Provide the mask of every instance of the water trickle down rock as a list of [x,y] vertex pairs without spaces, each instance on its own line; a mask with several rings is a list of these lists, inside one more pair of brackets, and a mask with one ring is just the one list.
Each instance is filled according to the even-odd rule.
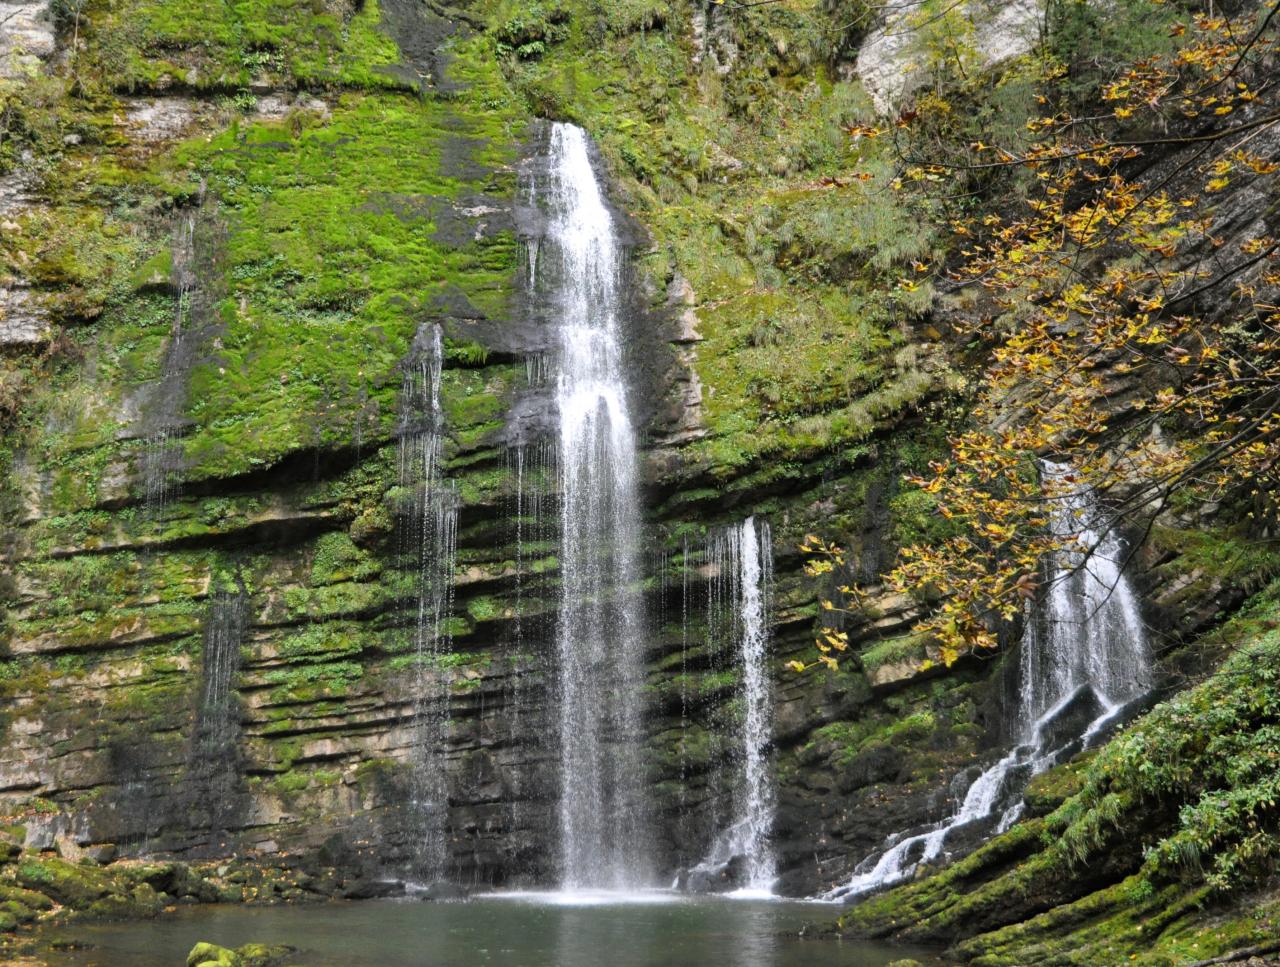
[[642,760],[645,621],[639,592],[641,536],[636,444],[622,363],[620,279],[624,254],[612,216],[595,173],[586,136],[577,126],[559,123],[548,125],[545,163],[537,166],[528,192],[546,216],[541,236],[527,241],[534,292],[557,335],[548,357],[558,426],[555,460],[561,504],[561,588],[556,631],[555,698],[559,704],[560,773],[559,820],[561,883],[565,889],[630,888],[651,883],[650,809]]
[[769,894],[776,876],[776,861],[771,847],[776,795],[770,759],[772,700],[768,661],[768,619],[772,566],[771,533],[768,523],[751,517],[741,524],[712,534],[705,555],[710,571],[708,586],[708,634],[714,651],[731,656],[730,661],[740,680],[737,697],[742,708],[740,719],[726,725],[740,739],[732,758],[732,774],[722,781],[733,803],[731,818],[698,865],[678,878],[677,885],[694,892],[740,889]]
[[457,539],[458,497],[453,484],[444,478],[442,465],[444,420],[440,397],[444,357],[442,328],[434,323],[420,329],[403,367],[398,434],[399,499],[396,506],[397,540],[400,556],[414,580],[414,692],[413,719],[414,749],[410,772],[410,814],[416,829],[413,874],[432,882],[443,879],[447,858],[448,786],[445,751],[450,725],[449,676],[445,660],[451,649],[450,619],[453,609]]
[[1119,721],[1151,687],[1149,646],[1137,598],[1124,569],[1127,551],[1102,510],[1086,492],[1066,491],[1056,484],[1069,468],[1045,461],[1041,469],[1052,503],[1051,530],[1065,545],[1048,567],[1047,593],[1030,613],[1020,646],[1019,695],[1016,729],[1019,743],[969,785],[955,814],[927,831],[893,838],[883,851],[862,861],[850,882],[826,894],[827,899],[853,898],[905,880],[922,864],[938,859],[951,837],[964,831],[1002,832],[1015,822],[1022,811],[1022,793],[1030,779],[1095,741]]
[[191,375],[197,364],[207,360],[209,350],[223,330],[218,311],[226,228],[209,206],[201,206],[179,213],[172,243],[169,288],[175,299],[168,340],[163,353],[160,379],[146,388],[137,404],[139,434],[144,440],[139,466],[146,509],[155,516],[175,498],[186,468],[182,438],[192,425],[186,413]]
[[234,586],[218,590],[211,596],[204,630],[199,697],[183,792],[189,807],[187,828],[207,831],[206,850],[221,855],[226,832],[236,825],[242,769],[239,751],[241,720],[236,694],[235,679],[241,665],[241,648],[250,620],[250,600],[243,582],[237,579]]
[[143,415],[146,437],[142,460],[142,473],[146,507],[153,513],[161,511],[172,496],[181,470],[181,451],[178,441],[182,428],[182,416],[186,398],[187,379],[193,362],[194,340],[191,324],[192,293],[196,285],[195,260],[195,237],[196,213],[192,211],[182,215],[175,230],[173,243],[170,284],[175,296],[175,305],[169,338],[163,355],[161,380],[154,388]]

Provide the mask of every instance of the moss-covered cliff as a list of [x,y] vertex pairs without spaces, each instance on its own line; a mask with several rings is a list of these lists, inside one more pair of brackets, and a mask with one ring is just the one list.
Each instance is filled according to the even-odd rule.
[[[666,869],[696,861],[721,820],[737,681],[705,645],[706,533],[753,513],[772,520],[776,563],[773,670],[782,889],[808,894],[841,881],[890,834],[945,817],[955,781],[1002,744],[1005,683],[999,659],[921,670],[929,645],[913,633],[918,603],[883,593],[849,630],[854,655],[837,674],[793,676],[784,662],[809,656],[823,588],[803,576],[799,543],[816,531],[848,546],[851,576],[873,588],[900,546],[946,536],[929,496],[900,482],[935,459],[966,412],[966,349],[945,343],[946,317],[973,304],[901,280],[912,264],[943,254],[942,211],[897,199],[887,145],[850,139],[849,128],[873,122],[887,94],[851,68],[871,18],[861,4],[803,0],[749,7],[677,0],[471,0],[265,0],[252,4],[90,0],[27,11],[48,20],[50,43],[6,60],[0,79],[0,454],[5,616],[0,632],[0,794],[31,848],[112,843],[125,854],[324,853],[327,863],[406,869],[419,831],[409,789],[421,689],[446,694],[449,875],[466,883],[547,882],[554,874],[550,668],[558,570],[554,480],[541,456],[549,434],[538,361],[548,344],[526,269],[537,213],[519,191],[545,119],[574,121],[593,135],[631,246],[628,362],[641,408],[651,566],[643,589],[651,621],[649,746]],[[1211,667],[1214,648],[1185,646],[1231,611],[1277,562],[1220,508],[1193,505],[1166,515],[1142,556],[1151,621],[1168,635],[1167,683]],[[420,331],[443,331],[444,474],[459,497],[457,562],[445,654],[415,650],[416,562],[403,548],[402,393]],[[1029,855],[1052,819],[1035,819],[902,899],[895,893],[855,916],[898,918],[954,906],[975,868],[1005,927],[1086,893],[1010,905],[997,873]],[[208,770],[198,741],[215,636],[238,607],[228,768]],[[1147,877],[1127,905],[1114,915],[1147,917],[1167,886]],[[983,956],[1023,957],[1030,948],[1002,934],[983,939]],[[979,115],[997,124],[1014,84],[976,102]],[[1041,932],[1052,940],[1084,920],[1069,912]],[[951,940],[976,931],[970,926],[918,935]],[[1122,837],[1136,820],[1114,812],[1108,819]]]

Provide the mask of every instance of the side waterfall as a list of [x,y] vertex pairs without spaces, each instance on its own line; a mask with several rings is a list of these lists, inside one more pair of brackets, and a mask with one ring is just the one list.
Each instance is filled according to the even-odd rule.
[[727,612],[724,618],[709,614],[711,628],[725,628],[741,678],[739,694],[743,708],[740,726],[741,746],[735,759],[737,775],[732,778],[734,820],[715,840],[705,859],[690,873],[691,881],[701,874],[718,874],[740,857],[744,867],[738,880],[745,891],[769,893],[776,876],[776,862],[771,846],[776,796],[769,755],[772,721],[772,699],[768,665],[768,599],[772,576],[771,532],[768,523],[751,517],[739,525],[715,533],[706,548],[706,559],[715,572],[708,590],[709,610]]
[[[919,865],[939,858],[953,830],[983,822],[1001,833],[1015,822],[1022,811],[1022,792],[1030,778],[1060,762],[1121,717],[1128,705],[1148,691],[1151,684],[1148,642],[1135,593],[1123,569],[1125,548],[1089,495],[1077,492],[1056,499],[1050,525],[1054,534],[1077,546],[1059,552],[1048,568],[1048,590],[1042,604],[1030,613],[1020,646],[1018,722],[1019,744],[970,784],[955,815],[930,830],[887,842],[885,850],[862,861],[850,882],[827,893],[825,899],[851,898],[907,879]],[[1045,461],[1041,470],[1046,479],[1060,478],[1068,468]]]
[[651,881],[648,806],[641,754],[644,629],[639,587],[640,533],[637,454],[622,365],[619,286],[623,254],[612,217],[594,171],[585,133],[574,125],[551,124],[544,186],[538,195],[548,218],[547,232],[530,264],[549,297],[558,339],[550,359],[559,429],[558,464],[562,508],[561,591],[556,632],[559,711],[561,875],[564,889],[615,889],[647,885]]
[[458,502],[455,491],[442,474],[444,419],[440,401],[444,341],[439,325],[422,327],[404,364],[400,404],[398,469],[400,494],[396,515],[400,556],[413,575],[416,612],[414,629],[415,673],[413,720],[415,751],[411,772],[411,810],[420,830],[414,871],[432,880],[442,878],[448,853],[446,839],[448,792],[443,751],[449,724],[449,681],[441,659],[450,652]]

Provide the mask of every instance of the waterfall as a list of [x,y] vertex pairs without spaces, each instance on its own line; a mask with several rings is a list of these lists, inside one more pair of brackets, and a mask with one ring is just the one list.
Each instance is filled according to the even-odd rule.
[[188,764],[188,777],[185,791],[193,814],[189,819],[191,826],[208,828],[211,847],[215,838],[228,827],[234,809],[240,770],[236,746],[239,734],[239,713],[235,698],[235,677],[240,667],[240,650],[250,619],[248,593],[238,580],[236,588],[219,590],[211,597],[204,630],[199,697]]
[[195,270],[195,240],[196,212],[192,210],[184,214],[175,231],[171,249],[170,285],[176,296],[169,338],[162,359],[162,373],[144,420],[146,437],[141,466],[146,507],[154,514],[162,511],[173,495],[181,468],[181,449],[177,439],[181,431],[182,408],[185,401],[186,383],[193,356],[192,303],[197,281]]
[[628,888],[649,883],[649,813],[641,755],[644,628],[639,590],[640,526],[636,444],[623,375],[619,294],[623,252],[581,128],[559,123],[550,125],[544,184],[532,193],[548,215],[545,236],[529,243],[530,271],[547,296],[557,339],[549,360],[558,420],[557,464],[561,499],[561,589],[556,632],[559,712],[561,876],[564,889]]
[[[768,598],[772,575],[771,532],[768,523],[749,517],[741,524],[712,535],[705,556],[713,570],[709,586],[709,628],[714,637],[718,628],[729,642],[713,642],[713,646],[728,645],[741,680],[737,696],[742,707],[741,721],[733,724],[742,741],[734,756],[734,775],[730,781],[733,803],[732,821],[716,839],[704,860],[691,872],[686,882],[696,890],[699,876],[722,877],[751,892],[770,892],[777,873],[771,845],[776,795],[769,754],[772,720],[772,701],[768,663]],[[728,877],[730,864],[740,860],[742,867],[736,876]]]
[[910,876],[919,865],[938,859],[952,830],[983,822],[1002,832],[1015,822],[1022,811],[1022,793],[1031,777],[1063,761],[1121,718],[1128,707],[1151,688],[1148,642],[1136,595],[1124,571],[1125,547],[1089,494],[1075,489],[1059,493],[1066,466],[1045,461],[1041,467],[1051,502],[1050,529],[1063,545],[1047,566],[1047,591],[1039,605],[1030,611],[1020,645],[1017,745],[969,785],[955,814],[924,832],[892,838],[883,851],[861,862],[850,882],[826,894],[826,899],[852,898],[896,883]]
[[440,399],[443,364],[443,336],[438,323],[420,328],[404,367],[400,401],[398,541],[401,555],[414,574],[416,615],[414,638],[415,679],[413,721],[416,749],[411,771],[411,806],[413,818],[419,824],[415,862],[417,872],[434,881],[442,878],[448,854],[446,838],[448,795],[444,750],[449,724],[449,680],[441,659],[451,651],[451,626],[456,555],[458,502],[455,490],[442,473],[444,420]]

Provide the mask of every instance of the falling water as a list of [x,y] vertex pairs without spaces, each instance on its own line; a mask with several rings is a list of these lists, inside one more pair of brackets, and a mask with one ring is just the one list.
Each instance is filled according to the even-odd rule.
[[420,824],[415,871],[433,880],[442,877],[447,857],[446,828],[448,805],[448,785],[445,771],[444,744],[448,737],[449,717],[448,677],[441,662],[451,649],[451,619],[456,555],[458,501],[454,488],[442,473],[444,419],[440,399],[443,364],[443,336],[438,324],[420,329],[405,365],[400,402],[399,449],[399,480],[401,499],[397,514],[400,552],[413,571],[416,591],[414,724],[416,753],[411,773],[413,817]]
[[[1102,520],[1103,515],[1088,493],[1076,491],[1052,498],[1051,530],[1065,546],[1049,564],[1048,590],[1042,603],[1029,614],[1020,649],[1020,681],[1018,711],[1018,744],[970,784],[955,815],[925,832],[890,841],[886,850],[863,861],[850,882],[826,894],[829,900],[857,896],[903,880],[919,866],[940,856],[950,832],[968,824],[993,821],[996,832],[1005,830],[1020,816],[1024,786],[1031,777],[1053,766],[1119,719],[1127,706],[1147,692],[1151,684],[1148,644],[1136,596],[1124,571],[1125,549],[1119,537]],[[1041,467],[1046,483],[1053,485],[1069,468],[1046,461]]]
[[193,294],[196,288],[195,255],[195,210],[184,215],[176,229],[171,249],[172,256],[170,284],[176,296],[168,343],[163,354],[161,379],[149,404],[144,419],[147,434],[142,459],[142,474],[146,506],[153,513],[162,510],[172,497],[181,467],[181,451],[177,438],[181,430],[182,407],[185,399],[186,380],[191,364],[193,336],[191,322]]
[[211,597],[204,632],[199,699],[190,754],[186,792],[194,808],[190,822],[193,827],[205,826],[212,840],[229,825],[239,776],[236,749],[239,733],[239,713],[235,698],[235,677],[240,667],[240,650],[249,622],[249,598],[242,583],[235,588],[220,590]]
[[744,863],[739,885],[752,892],[769,892],[776,877],[776,864],[770,843],[774,821],[775,791],[769,756],[772,705],[768,661],[768,598],[772,575],[771,533],[767,522],[750,519],[712,535],[705,556],[713,570],[709,585],[709,628],[712,639],[726,634],[740,678],[741,721],[735,730],[742,740],[734,758],[735,774],[729,783],[733,800],[733,818],[694,872],[711,873],[724,870],[739,856]]
[[650,882],[647,798],[640,754],[644,643],[641,602],[638,594],[640,530],[636,448],[622,367],[619,285],[623,254],[613,220],[592,166],[586,135],[571,124],[550,124],[545,181],[535,193],[549,217],[544,238],[529,245],[531,271],[548,298],[559,341],[551,360],[559,430],[558,467],[562,505],[561,592],[556,634],[561,746],[559,818],[563,888],[571,889],[636,887]]

